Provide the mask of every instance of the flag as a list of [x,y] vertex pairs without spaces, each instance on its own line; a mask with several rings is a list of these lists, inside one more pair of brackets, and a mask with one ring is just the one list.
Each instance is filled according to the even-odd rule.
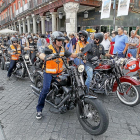
[[130,0],[119,0],[118,9],[117,16],[121,16],[128,15],[129,8]]
[[110,16],[111,0],[102,0],[102,6],[101,15],[101,19],[105,18],[109,18]]

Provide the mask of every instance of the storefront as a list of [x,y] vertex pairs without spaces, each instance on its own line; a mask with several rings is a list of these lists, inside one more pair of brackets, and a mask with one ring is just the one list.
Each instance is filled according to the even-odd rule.
[[[111,13],[110,18],[106,19],[100,19],[101,14],[98,10],[97,12],[94,10],[90,10],[92,11],[88,11],[88,18],[86,19],[84,19],[84,13],[82,12],[83,13],[78,13],[77,16],[78,17],[77,22],[78,20],[77,25],[78,32],[80,30],[85,30],[89,31],[90,30],[94,32],[94,30],[104,32],[109,32],[111,33],[113,29],[113,10],[111,10]],[[129,31],[128,32],[129,35],[131,31],[131,30],[135,30],[138,25],[139,27],[140,23],[140,14],[132,12],[129,11],[129,15],[127,16],[116,17],[116,27],[120,26],[124,26],[125,30]],[[139,32],[138,33],[139,35]]]

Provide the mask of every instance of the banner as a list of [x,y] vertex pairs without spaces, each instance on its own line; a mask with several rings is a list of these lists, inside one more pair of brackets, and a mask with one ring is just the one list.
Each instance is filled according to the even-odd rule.
[[128,15],[129,8],[130,0],[119,0],[118,9],[117,17],[118,16]]
[[109,18],[110,16],[110,10],[111,4],[111,0],[102,0],[102,6],[101,15],[101,19],[105,18]]

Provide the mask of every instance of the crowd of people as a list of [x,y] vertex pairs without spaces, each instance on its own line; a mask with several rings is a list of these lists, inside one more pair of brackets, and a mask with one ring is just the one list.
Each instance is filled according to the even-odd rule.
[[[62,72],[63,63],[61,59],[60,61],[61,65],[57,67],[58,64],[54,61],[45,61],[46,59],[45,49],[46,47],[52,50],[53,52],[67,57],[67,64],[74,63],[77,65],[81,64],[80,63],[85,65],[85,70],[87,74],[87,78],[85,82],[85,84],[87,87],[87,92],[88,92],[93,75],[93,69],[92,65],[91,60],[94,56],[96,56],[100,59],[112,59],[113,55],[118,55],[118,57],[126,57],[127,53],[132,53],[133,57],[138,58],[139,57],[139,53],[140,47],[139,48],[140,36],[136,34],[139,29],[139,27],[137,27],[136,31],[132,30],[131,32],[131,36],[129,37],[123,27],[118,27],[118,31],[113,31],[111,35],[111,37],[109,33],[95,33],[87,34],[89,33],[83,30],[76,33],[71,33],[68,35],[65,31],[64,33],[57,31],[50,33],[46,32],[46,34],[38,34],[28,33],[20,35],[16,34],[4,36],[0,36],[0,47],[4,48],[8,46],[9,54],[11,55],[11,59],[10,66],[8,71],[7,78],[10,79],[12,72],[12,71],[16,64],[16,61],[21,53],[25,51],[31,50],[32,52],[30,57],[31,57],[32,64],[34,63],[34,59],[36,56],[33,49],[29,47],[32,46],[37,46],[39,58],[46,62],[45,67],[43,79],[43,88],[40,94],[37,107],[36,106],[37,111],[36,118],[41,120],[42,116],[42,109],[43,111],[46,96],[49,91],[51,82],[52,80],[52,74],[56,74]],[[86,58],[87,59],[83,60],[79,59],[81,55],[85,54]],[[15,55],[11,50],[16,51],[20,54],[19,55]]]

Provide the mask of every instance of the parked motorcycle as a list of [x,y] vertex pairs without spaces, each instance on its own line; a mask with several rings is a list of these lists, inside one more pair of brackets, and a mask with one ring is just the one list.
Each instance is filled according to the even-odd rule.
[[[126,59],[115,57],[117,58],[115,58],[111,60],[105,60],[105,61],[97,59],[93,62],[93,66],[95,67],[93,71],[94,74],[92,82],[90,88],[93,92],[98,93],[102,93],[106,95],[109,95],[109,93],[114,92],[116,92],[118,97],[122,103],[123,103],[129,106],[134,106],[140,103],[140,81],[137,80],[133,77],[128,76],[127,73],[125,76],[122,68],[126,63],[127,65],[129,64],[131,60],[126,58]],[[133,68],[129,67],[130,70]]]
[[[60,74],[56,75],[53,76],[53,81],[52,79],[51,87],[49,93],[48,93],[45,101],[51,105],[56,111],[54,112],[64,113],[68,110],[72,110],[76,107],[77,116],[80,123],[85,130],[89,133],[93,135],[98,135],[102,134],[107,130],[109,122],[109,119],[107,111],[104,106],[97,98],[98,97],[92,96],[87,94],[87,89],[84,83],[83,77],[84,65],[81,65],[78,67],[71,66],[67,67],[66,63],[66,59],[63,57],[61,57],[56,54],[49,54],[48,57],[47,61],[54,59],[60,58],[63,60],[65,67],[65,71]],[[39,96],[42,86],[39,85],[41,84],[43,77],[42,73],[37,72],[39,73],[35,79],[35,86],[31,85],[33,93]]]

